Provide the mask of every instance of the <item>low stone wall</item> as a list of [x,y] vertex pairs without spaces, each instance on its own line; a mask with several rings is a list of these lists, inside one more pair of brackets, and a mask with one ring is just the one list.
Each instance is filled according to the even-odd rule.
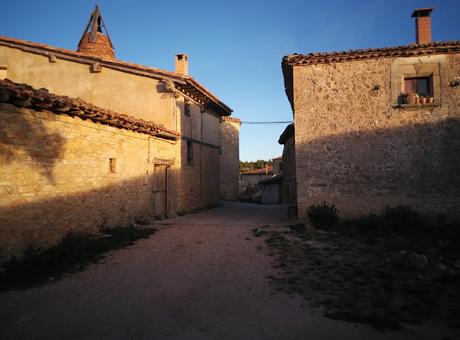
[[[28,246],[46,248],[61,240],[69,232],[96,232],[101,229],[126,224],[143,217],[152,217],[152,178],[155,159],[176,159],[179,151],[177,143],[157,139],[144,134],[129,131],[45,111],[36,111],[28,109],[19,109],[9,104],[0,104],[0,260],[19,253]],[[177,188],[173,185],[168,189],[174,202]],[[178,168],[173,164],[170,169],[176,175]],[[170,209],[175,211],[175,206],[171,205]]]

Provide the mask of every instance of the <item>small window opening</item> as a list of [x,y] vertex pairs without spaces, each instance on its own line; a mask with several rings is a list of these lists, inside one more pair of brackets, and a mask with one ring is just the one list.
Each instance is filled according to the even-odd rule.
[[103,33],[102,30],[102,21],[100,15],[97,19],[97,31],[101,33]]
[[193,161],[193,145],[192,141],[187,141],[187,149],[186,151],[187,161],[190,165]]
[[116,158],[109,158],[109,169],[110,173],[116,173],[117,169],[117,165]]
[[404,91],[401,95],[398,101],[403,104],[410,104],[414,105],[425,104],[431,104],[434,102],[433,79],[432,74],[431,76],[419,77],[408,77],[404,78]]
[[412,77],[408,78],[404,78],[404,85],[405,93],[409,95],[410,94],[417,94],[421,96],[428,97],[429,97],[433,96],[432,85],[432,77]]
[[189,101],[185,101],[184,106],[184,113],[186,116],[190,116],[191,114],[190,103]]

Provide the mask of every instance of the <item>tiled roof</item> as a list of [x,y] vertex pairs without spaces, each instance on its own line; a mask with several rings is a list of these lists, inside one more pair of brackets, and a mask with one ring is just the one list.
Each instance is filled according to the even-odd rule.
[[413,57],[423,55],[456,53],[460,52],[460,41],[449,41],[447,42],[433,42],[429,44],[414,44],[394,47],[362,49],[345,51],[338,51],[321,53],[295,54],[288,55],[283,58],[283,65],[306,65],[315,64],[332,63],[353,60],[359,60],[375,58],[390,57]]
[[83,53],[55,47],[43,44],[31,42],[24,40],[0,36],[0,46],[5,46],[22,50],[28,52],[48,56],[52,55],[57,58],[88,64],[93,64],[97,61],[102,66],[120,71],[157,79],[165,79],[172,80],[177,89],[203,105],[213,110],[222,115],[231,115],[232,109],[225,104],[198,82],[188,75],[184,75],[174,72],[167,71],[118,60],[107,59]]
[[36,89],[26,84],[18,84],[6,79],[7,80],[0,80],[0,103],[10,103],[21,108],[28,108],[36,110],[46,110],[57,114],[61,114],[78,117],[82,119],[86,119],[106,125],[129,130],[169,140],[178,140],[180,134],[175,131],[170,130],[161,125],[108,110],[88,103],[80,99],[71,98],[66,96],[60,96],[49,93],[47,89]]
[[236,123],[241,125],[241,120],[239,118],[228,116],[224,116],[223,115],[222,120],[225,121]]
[[271,166],[269,166],[268,169],[264,168],[260,169],[252,170],[241,173],[241,175],[260,175],[269,174],[273,174],[273,170]]
[[257,183],[262,184],[264,185],[267,184],[273,184],[281,182],[283,178],[283,175],[276,175],[262,180]]
[[280,136],[278,142],[280,144],[285,144],[288,138],[294,135],[295,128],[294,127],[294,123],[292,123],[288,125]]

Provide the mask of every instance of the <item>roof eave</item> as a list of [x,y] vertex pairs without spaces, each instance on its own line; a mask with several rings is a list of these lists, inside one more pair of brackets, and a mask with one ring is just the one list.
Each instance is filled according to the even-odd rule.
[[445,54],[460,53],[460,41],[448,41],[446,42],[433,42],[429,44],[414,44],[392,47],[391,47],[351,50],[347,51],[339,51],[319,53],[301,54],[294,54],[288,55],[283,58],[283,66],[304,66],[320,64],[327,64],[348,61],[390,57],[414,57],[422,55],[439,54]]
[[282,65],[282,69],[284,81],[284,88],[293,113],[294,115],[294,110],[293,89],[293,65],[291,65],[285,62],[285,58],[283,58]]

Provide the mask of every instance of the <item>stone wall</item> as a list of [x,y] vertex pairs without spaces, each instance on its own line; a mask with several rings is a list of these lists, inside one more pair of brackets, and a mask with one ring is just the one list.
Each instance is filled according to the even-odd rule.
[[93,72],[90,65],[59,59],[53,62],[46,56],[25,52],[18,49],[0,46],[0,64],[7,68],[5,73],[7,78],[18,83],[25,83],[37,88],[45,88],[56,95],[64,95],[74,98],[80,98],[88,102],[117,112],[152,121],[174,130],[177,124],[173,99],[173,95],[157,80],[128,73],[101,67],[101,72]]
[[[180,129],[182,136],[180,143],[181,152],[180,163],[181,170],[178,177],[178,211],[186,213],[201,208],[212,207],[218,205],[220,192],[220,174],[219,163],[220,151],[219,138],[220,120],[212,113],[203,109],[203,107],[189,99],[189,115],[185,115],[185,102],[182,97],[176,101],[179,109],[178,115],[180,116]],[[189,151],[193,154],[190,162],[187,155]],[[190,143],[190,149],[187,148],[187,143]]]
[[284,142],[283,153],[282,157],[283,171],[282,195],[284,204],[296,204],[297,199],[296,176],[295,148],[294,135],[290,135]]
[[169,162],[170,166],[168,179],[169,213],[173,215],[177,211],[176,203],[177,189],[176,178],[180,172],[179,163],[179,143],[162,140],[146,135],[44,111],[39,112],[28,109],[19,109],[9,104],[0,104],[0,259],[18,253],[29,245],[45,248],[57,242],[71,231],[87,231],[93,233],[108,227],[123,226],[141,217],[152,217],[152,185],[154,165],[159,162]]
[[221,123],[220,132],[220,143],[222,150],[220,157],[220,176],[221,180],[220,184],[221,188],[221,197],[225,200],[237,200],[239,192],[239,131],[241,123],[238,119],[232,118],[224,118]]
[[[460,75],[460,55],[433,55],[414,58],[381,58],[294,67],[294,100],[297,194],[300,217],[305,217],[307,206],[324,201],[336,204],[345,216],[354,215],[378,210],[383,207],[400,204],[409,204],[427,213],[443,213],[458,217],[460,202],[460,128],[460,87],[451,87],[451,81]],[[433,64],[439,69],[439,83],[435,84],[435,105],[428,107],[399,108],[394,94],[402,91],[403,71],[395,77],[401,65],[411,65],[415,71],[420,65]]]

